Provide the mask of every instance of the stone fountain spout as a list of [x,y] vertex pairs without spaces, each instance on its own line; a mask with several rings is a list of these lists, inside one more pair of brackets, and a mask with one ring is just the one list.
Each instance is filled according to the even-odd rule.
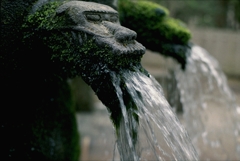
[[[66,28],[74,33],[73,37],[78,46],[82,46],[79,52],[79,59],[81,60],[78,65],[77,71],[82,78],[91,86],[98,96],[101,101],[107,106],[111,114],[111,118],[115,126],[118,127],[121,119],[120,103],[112,84],[112,77],[111,72],[119,73],[123,70],[127,70],[137,68],[141,69],[147,76],[147,72],[141,67],[140,61],[142,56],[145,52],[145,47],[136,41],[136,32],[133,31],[120,25],[118,17],[118,12],[107,6],[95,3],[72,1],[62,5],[56,10],[57,14],[61,16],[64,15],[70,18],[67,20],[73,23],[72,24],[62,28]],[[92,48],[89,50],[89,45]],[[84,62],[84,65],[81,63]]]
[[[75,114],[71,94],[71,90],[67,82],[68,78],[73,78],[80,75],[86,83],[91,86],[104,104],[108,107],[115,126],[118,126],[121,111],[118,107],[120,103],[114,90],[110,71],[116,73],[126,70],[130,70],[139,69],[147,75],[147,73],[141,66],[140,61],[142,56],[145,52],[145,47],[136,41],[136,32],[133,31],[120,25],[118,17],[118,12],[108,6],[92,2],[74,1],[65,2],[61,1],[42,1],[45,3],[36,3],[32,8],[34,1],[25,2],[20,0],[15,2],[4,0],[1,5],[1,27],[6,32],[1,32],[1,43],[1,83],[4,86],[1,91],[1,102],[9,107],[4,107],[1,113],[1,125],[3,133],[1,131],[1,149],[4,149],[0,157],[4,159],[9,158],[21,160],[33,159],[50,160],[76,160],[79,156],[79,138],[76,126]],[[16,12],[12,12],[13,7]]]
[[[183,22],[170,16],[168,9],[155,2],[140,0],[142,1],[123,0],[119,0],[118,5],[119,14],[121,24],[137,32],[138,36],[137,40],[143,44],[147,49],[157,52],[166,57],[170,57],[177,61],[181,66],[184,70],[187,63],[187,59],[189,56],[189,51],[192,45],[190,41],[191,37],[191,32]],[[145,34],[147,30],[148,34]]]
[[[107,108],[116,131],[118,149],[121,156],[121,161],[130,160],[137,161],[141,159],[141,151],[147,148],[140,147],[138,131],[145,124],[149,130],[143,129],[148,141],[157,160],[162,160],[160,155],[177,160],[197,160],[196,152],[190,143],[186,132],[181,126],[165,99],[160,86],[141,65],[141,59],[145,51],[145,47],[136,41],[136,32],[120,25],[118,12],[109,6],[92,2],[76,1],[63,1],[41,0],[36,3],[31,0],[27,3],[21,0],[15,2],[4,0],[1,18],[1,26],[6,30],[0,34],[4,37],[1,44],[1,61],[0,84],[3,86],[1,90],[1,103],[5,106],[0,113],[0,121],[2,130],[0,139],[2,152],[0,160],[6,160],[10,159],[17,160],[53,160],[62,161],[79,159],[79,138],[70,86],[66,81],[70,78],[80,76],[93,90]],[[153,131],[152,120],[162,133],[167,146],[172,150],[170,155],[166,154],[160,147]],[[16,31],[13,35],[12,31]]]

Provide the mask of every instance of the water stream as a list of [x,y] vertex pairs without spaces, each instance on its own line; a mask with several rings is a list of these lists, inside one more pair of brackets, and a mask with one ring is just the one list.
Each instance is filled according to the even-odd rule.
[[[121,161],[132,160],[132,161],[145,160],[156,160],[160,161],[169,160],[197,160],[197,155],[188,136],[188,135],[165,98],[161,87],[156,80],[152,76],[148,77],[140,72],[125,71],[121,73],[121,78],[113,73],[112,74],[112,78],[118,97],[120,101],[123,118],[121,121],[119,130],[116,131],[117,138],[117,142],[116,142]],[[137,108],[128,108],[125,104],[123,95],[125,89],[126,89]],[[123,90],[121,83],[123,81],[125,85]]]
[[235,102],[235,98],[228,85],[226,77],[219,66],[218,62],[204,49],[199,46],[194,45],[188,58],[185,72],[180,67],[176,67],[174,70],[175,77],[177,81],[177,86],[180,92],[181,101],[183,108],[183,113],[184,125],[188,132],[199,155],[199,160],[240,160],[240,107]]

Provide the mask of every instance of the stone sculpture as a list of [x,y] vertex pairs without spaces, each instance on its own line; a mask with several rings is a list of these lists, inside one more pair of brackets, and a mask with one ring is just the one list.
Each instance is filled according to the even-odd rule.
[[120,21],[122,25],[127,27],[137,32],[138,36],[137,41],[141,42],[147,49],[158,52],[163,55],[167,57],[171,57],[177,61],[182,67],[184,70],[186,63],[189,52],[186,52],[191,48],[190,37],[191,39],[191,34],[189,30],[183,22],[179,20],[172,18],[169,14],[168,9],[154,2],[141,0],[142,1],[122,0],[118,0],[118,6]]
[[[86,83],[90,85],[100,99],[109,109],[114,124],[117,128],[122,116],[117,97],[110,79],[112,72],[119,73],[123,70],[132,70],[139,69],[146,74],[148,73],[141,67],[140,60],[146,49],[141,44],[135,41],[136,37],[135,32],[120,25],[117,11],[108,6],[94,3],[79,1],[71,1],[67,2],[57,1],[40,1],[43,3],[33,3],[33,1],[24,2],[20,0],[12,2],[5,0],[1,16],[1,28],[6,30],[1,33],[3,37],[1,47],[1,85],[3,86],[1,90],[1,102],[3,106],[1,112],[1,158],[5,159],[30,160],[78,160],[79,156],[79,138],[77,130],[74,107],[72,105],[71,91],[66,79],[81,76]],[[125,93],[126,102],[131,102]],[[11,18],[11,12],[18,17]],[[10,19],[6,18],[8,15]]]

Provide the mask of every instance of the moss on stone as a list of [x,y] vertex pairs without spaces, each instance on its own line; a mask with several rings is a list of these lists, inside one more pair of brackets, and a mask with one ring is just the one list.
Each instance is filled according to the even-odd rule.
[[[57,15],[55,11],[57,7],[61,5],[63,1],[52,1],[41,6],[33,13],[23,18],[22,19],[19,31],[19,44],[14,45],[19,49],[8,55],[4,55],[4,59],[10,62],[6,67],[3,60],[0,67],[4,66],[4,73],[0,83],[5,85],[1,91],[2,97],[2,103],[9,106],[11,108],[4,108],[1,115],[4,120],[2,125],[3,133],[2,138],[8,140],[1,145],[4,147],[3,153],[7,157],[20,160],[26,160],[30,159],[35,160],[78,160],[79,152],[79,140],[74,109],[72,106],[72,99],[70,90],[66,80],[71,77],[80,76],[89,84],[111,112],[111,119],[118,130],[122,117],[120,104],[111,77],[111,72],[118,73],[121,69],[128,70],[134,70],[135,67],[140,65],[140,56],[114,55],[109,46],[101,47],[97,46],[94,38],[88,35],[89,39],[80,46],[78,40],[74,38],[72,34],[80,34],[83,38],[85,33],[78,31],[74,31],[69,28],[62,28],[72,24],[71,20],[66,16],[62,15]],[[125,102],[129,108],[135,108],[131,99],[126,92]],[[4,114],[8,117],[6,120]],[[121,88],[126,91],[125,87]],[[137,121],[137,114],[135,118]]]
[[[131,17],[134,22],[136,19],[141,20],[145,20],[141,22],[145,22],[147,21],[151,24],[158,21],[161,21],[164,17],[169,15],[169,11],[165,8],[155,3],[147,1],[137,1],[137,2],[126,0],[119,0],[118,3],[118,8],[120,16],[120,20],[123,21],[125,16],[127,17]],[[144,24],[147,25],[149,24]]]
[[[59,18],[55,13],[55,8],[60,4],[54,2],[44,6],[26,19],[26,23],[22,26],[26,29],[24,41],[29,46],[41,45],[43,52],[47,54],[48,59],[52,61],[54,65],[52,65],[53,71],[63,78],[75,77],[76,76],[81,76],[86,83],[91,86],[101,100],[108,108],[111,114],[110,117],[117,130],[119,128],[122,117],[120,104],[111,78],[111,72],[118,72],[123,69],[134,70],[135,67],[140,65],[139,64],[141,57],[134,54],[126,56],[125,54],[121,54],[117,55],[112,52],[112,47],[108,46],[101,47],[97,45],[92,35],[87,35],[88,39],[81,44],[80,45],[78,40],[73,38],[73,33],[82,37],[86,36],[84,32],[79,31],[75,32],[71,28],[65,29],[61,28],[72,22],[62,14]],[[129,96],[125,96],[126,98],[125,103],[130,104],[131,103]],[[37,39],[37,44],[31,41]],[[129,105],[126,106],[130,108],[130,105]]]
[[173,57],[183,65],[186,63],[186,58],[187,56],[182,53],[175,52],[175,45],[182,45],[184,50],[188,44],[188,43],[191,38],[191,33],[184,23],[179,20],[173,18],[169,16],[169,11],[161,5],[152,2],[146,1],[137,1],[123,0],[119,0],[118,6],[121,24],[137,32],[138,36],[137,35],[137,40],[143,44],[147,48],[159,52],[163,55]]
[[[191,37],[191,34],[184,24],[184,23],[179,20],[174,19],[169,17],[169,11],[165,8],[164,7],[152,2],[144,1],[140,1],[134,2],[126,0],[119,0],[119,4],[120,22],[125,26],[129,27],[137,32],[139,36],[143,36],[141,35],[147,36],[147,34],[149,34],[148,39],[159,39],[163,39],[165,43],[165,41],[167,41],[180,43],[184,44],[188,42]],[[173,39],[173,36],[178,39],[176,40]],[[151,32],[155,32],[152,35]]]

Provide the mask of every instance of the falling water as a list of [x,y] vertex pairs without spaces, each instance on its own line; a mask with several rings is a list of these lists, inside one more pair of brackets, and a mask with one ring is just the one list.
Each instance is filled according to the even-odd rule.
[[236,105],[234,97],[227,83],[226,77],[220,68],[217,61],[204,49],[196,45],[194,45],[191,50],[187,62],[186,70],[184,71],[179,67],[175,69],[175,76],[177,81],[184,112],[183,114],[184,124],[188,132],[199,155],[199,160],[240,160],[240,107]]
[[[131,160],[135,161],[142,160],[156,160],[160,161],[169,160],[197,160],[197,154],[185,130],[180,123],[174,112],[173,112],[165,98],[161,87],[152,76],[148,77],[140,72],[123,71],[120,78],[116,75],[112,75],[113,82],[120,101],[123,118],[121,122],[119,130],[117,133],[117,145],[119,154],[122,161]],[[129,110],[124,103],[123,96],[123,90],[120,84],[121,80],[125,83],[125,87],[133,100],[137,108]]]

